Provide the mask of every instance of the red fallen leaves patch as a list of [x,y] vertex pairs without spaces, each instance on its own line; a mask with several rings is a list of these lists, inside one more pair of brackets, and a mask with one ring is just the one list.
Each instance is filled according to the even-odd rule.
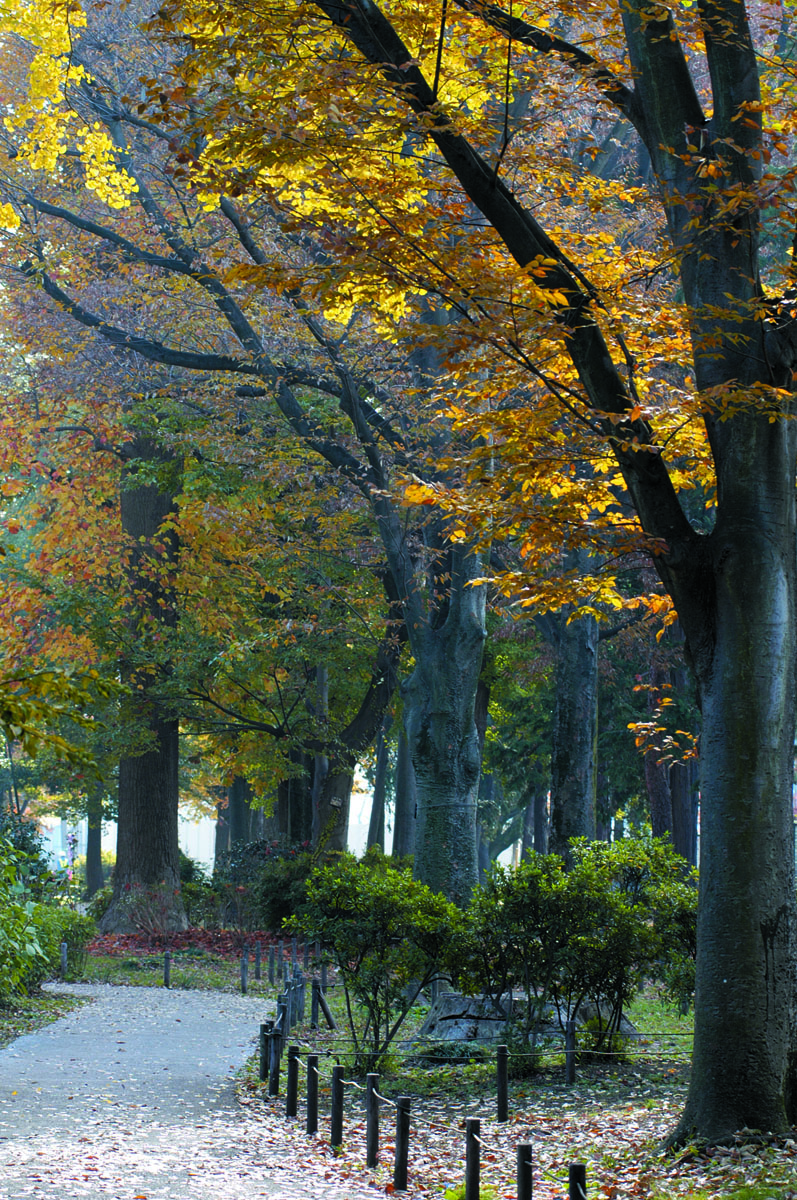
[[193,950],[230,959],[239,958],[245,945],[252,951],[257,940],[265,951],[276,939],[268,932],[250,932],[245,934],[232,930],[216,930],[191,929],[162,937],[152,937],[144,933],[132,934],[108,934],[96,937],[89,943],[88,950],[90,954],[115,957],[131,957],[146,956],[168,949],[172,951],[188,951]]

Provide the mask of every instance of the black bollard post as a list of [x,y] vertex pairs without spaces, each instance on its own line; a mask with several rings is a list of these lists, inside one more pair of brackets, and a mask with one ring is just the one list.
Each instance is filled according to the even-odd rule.
[[586,1168],[584,1164],[573,1163],[569,1165],[568,1178],[568,1200],[586,1200]]
[[318,978],[313,978],[311,985],[311,1007],[310,1024],[312,1029],[317,1029],[319,1025],[319,1000],[320,984]]
[[298,938],[294,936],[291,940],[291,965],[292,973],[294,973],[298,964]]
[[297,1045],[288,1046],[287,1057],[286,1096],[286,1117],[296,1117],[298,1109],[298,1083],[299,1049]]
[[379,1078],[378,1073],[368,1073],[366,1077],[366,1095],[365,1099],[366,1121],[366,1167],[374,1168],[378,1165],[379,1149],[379,1100],[377,1095]]
[[273,1028],[274,1023],[272,1019],[260,1024],[259,1043],[259,1078],[260,1082],[265,1082],[268,1077],[268,1059],[269,1043],[268,1038]]
[[241,993],[246,996],[248,989],[248,979],[249,957],[248,947],[244,947],[241,959],[240,970],[240,979]]
[[163,986],[170,989],[171,952],[167,950],[164,954],[164,963]]
[[270,1050],[269,1059],[269,1077],[268,1094],[276,1097],[279,1093],[280,1064],[282,1039],[279,1031],[272,1031],[269,1035]]
[[278,979],[284,979],[284,956],[283,939],[279,939],[277,945],[277,963]]
[[320,982],[321,992],[325,994],[328,989],[328,965],[326,960],[322,960],[320,971]]
[[530,1143],[517,1145],[517,1200],[533,1200],[533,1168],[532,1147]]
[[268,959],[268,979],[271,986],[275,985],[275,949],[273,945],[269,946]]
[[309,1054],[307,1060],[307,1092],[306,1101],[307,1105],[306,1120],[306,1134],[317,1134],[318,1126],[318,1054]]
[[305,1016],[305,1004],[306,984],[304,975],[300,973],[297,978],[298,1006],[298,1020],[300,1024],[303,1024]]
[[254,951],[254,980],[261,981],[261,964],[262,952],[260,940],[259,940],[255,942]]
[[403,1191],[407,1188],[411,1097],[401,1096],[396,1099],[396,1132],[395,1145],[394,1190]]
[[479,1200],[480,1170],[480,1118],[466,1118],[465,1125],[466,1137],[465,1184],[465,1200]]
[[342,1145],[343,1137],[343,1107],[344,1089],[343,1080],[344,1068],[339,1065],[335,1065],[332,1070],[331,1101],[331,1120],[330,1143],[333,1148]]
[[497,1050],[497,1122],[503,1123],[508,1121],[508,1062],[509,1054],[507,1045],[498,1045]]
[[565,1033],[565,1079],[566,1085],[571,1085],[575,1083],[576,1075],[576,1044],[575,1021],[571,1019],[566,1022]]

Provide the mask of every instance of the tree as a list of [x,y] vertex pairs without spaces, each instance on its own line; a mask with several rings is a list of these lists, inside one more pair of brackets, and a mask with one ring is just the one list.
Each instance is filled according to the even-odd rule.
[[[518,344],[511,327],[522,295],[539,342],[527,359],[528,387],[543,375],[551,394],[608,444],[681,624],[701,700],[702,841],[694,1066],[682,1130],[722,1139],[743,1125],[781,1131],[793,1114],[795,911],[791,808],[795,714],[795,471],[797,428],[790,418],[796,329],[783,288],[789,281],[790,170],[763,170],[771,154],[785,151],[792,127],[788,85],[770,51],[778,35],[757,12],[754,28],[741,0],[705,0],[679,13],[640,0],[587,15],[575,42],[493,5],[465,0],[443,19],[422,7],[396,8],[392,19],[371,0],[317,0],[299,10],[270,8],[267,21],[233,4],[196,2],[160,9],[161,29],[182,43],[194,76],[228,71],[224,108],[240,120],[207,148],[208,175],[279,196],[309,217],[336,202],[347,237],[346,273],[385,280],[384,261],[405,286],[423,253],[427,287],[439,286],[475,315],[498,297],[510,314],[504,344]],[[617,222],[606,252],[595,252],[590,226],[593,191],[570,194],[571,216],[547,199],[558,190],[544,124],[535,112],[526,132],[508,127],[499,155],[485,159],[484,114],[515,90],[536,86],[544,60],[548,95],[564,72],[574,81],[569,118],[584,127],[586,89],[633,126],[655,177],[659,235],[668,243],[654,270],[677,277],[690,344],[691,373],[681,377],[685,421],[701,421],[716,479],[714,523],[707,535],[694,526],[678,496],[684,458],[663,403],[673,384],[655,369],[653,349],[637,318],[648,311],[634,266],[620,252],[623,199],[593,201]],[[443,284],[445,237],[467,221],[471,262],[460,240],[455,278]],[[633,294],[639,307],[636,321],[624,301]],[[422,172],[398,158],[425,158]],[[326,170],[310,188],[322,151]],[[506,182],[516,170],[520,196]]]

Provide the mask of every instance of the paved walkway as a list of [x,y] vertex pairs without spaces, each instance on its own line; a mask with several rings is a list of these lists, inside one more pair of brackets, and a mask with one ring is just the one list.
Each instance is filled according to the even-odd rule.
[[369,1193],[363,1188],[342,1191],[320,1181],[314,1172],[303,1179],[302,1165],[235,1103],[233,1075],[255,1048],[260,1021],[267,1015],[262,1000],[232,994],[96,985],[57,985],[58,989],[95,1000],[36,1033],[21,1037],[0,1052],[0,1197],[4,1200],[245,1200],[265,1196],[275,1200],[299,1200],[305,1196],[327,1200],[359,1200]]

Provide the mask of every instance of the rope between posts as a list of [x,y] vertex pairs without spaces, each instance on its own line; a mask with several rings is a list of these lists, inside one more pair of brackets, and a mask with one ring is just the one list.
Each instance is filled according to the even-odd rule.
[[394,1101],[382,1095],[375,1089],[374,1089],[373,1093],[376,1098],[381,1101],[394,1107],[398,1107],[397,1106]]
[[342,1079],[341,1083],[347,1086],[353,1086],[361,1091],[365,1091],[366,1089],[355,1081],[351,1080]]

